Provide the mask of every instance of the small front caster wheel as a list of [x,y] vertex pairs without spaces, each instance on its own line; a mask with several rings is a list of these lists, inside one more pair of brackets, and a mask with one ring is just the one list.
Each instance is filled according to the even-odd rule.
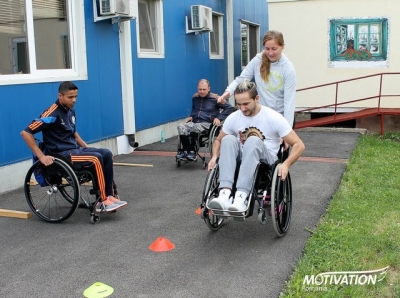
[[94,215],[91,216],[91,222],[94,224],[99,222],[100,221],[100,217],[99,216],[94,214]]
[[265,213],[263,212],[259,212],[258,217],[258,221],[262,224],[266,224],[266,223],[267,219],[266,221]]

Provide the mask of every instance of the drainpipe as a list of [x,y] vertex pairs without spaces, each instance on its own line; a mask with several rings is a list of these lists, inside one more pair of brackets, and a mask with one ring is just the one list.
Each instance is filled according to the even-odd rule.
[[[226,37],[227,35],[227,72],[228,84],[234,80],[234,46],[233,25],[233,0],[226,0],[226,14],[227,32]],[[233,106],[235,105],[234,100],[233,94],[232,94],[229,100],[230,104]]]

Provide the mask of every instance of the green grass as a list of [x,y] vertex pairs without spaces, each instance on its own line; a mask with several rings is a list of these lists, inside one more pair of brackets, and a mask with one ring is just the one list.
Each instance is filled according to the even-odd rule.
[[[285,291],[279,297],[358,297],[400,297],[400,134],[387,134],[383,136],[371,135],[362,135],[349,161],[341,183],[320,223],[312,233],[306,245],[303,255],[296,266],[293,274],[288,282]],[[390,266],[385,278],[374,285],[330,285],[321,285],[322,289],[318,289],[316,285],[307,285],[313,289],[306,288],[303,284],[305,276],[316,275],[320,273],[336,271],[360,271],[381,269]]]

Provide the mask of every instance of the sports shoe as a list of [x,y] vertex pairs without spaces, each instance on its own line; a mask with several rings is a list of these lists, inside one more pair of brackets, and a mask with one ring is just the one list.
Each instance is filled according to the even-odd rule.
[[247,206],[245,203],[246,198],[244,197],[245,198],[241,197],[244,195],[240,194],[242,195],[235,195],[234,201],[233,202],[229,207],[228,209],[229,211],[242,212],[246,211],[247,207]]
[[196,152],[192,151],[190,151],[186,158],[189,160],[194,161],[198,160],[197,159]]
[[224,192],[224,190],[221,190],[219,197],[213,199],[209,202],[208,206],[212,209],[227,210],[231,203],[231,199],[229,197],[230,194],[228,192]]
[[177,155],[176,156],[177,160],[178,159],[186,158],[187,156],[187,152],[185,151],[179,151]]
[[125,201],[123,201],[116,197],[110,196],[108,196],[108,200],[109,200],[115,204],[117,204],[121,206],[121,207],[127,205],[127,202]]
[[96,212],[110,212],[115,210],[123,206],[120,205],[115,203],[114,203],[108,198],[105,200],[97,203],[96,208]]

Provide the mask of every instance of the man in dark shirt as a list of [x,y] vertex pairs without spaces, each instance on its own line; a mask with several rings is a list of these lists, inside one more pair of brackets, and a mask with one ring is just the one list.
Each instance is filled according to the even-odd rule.
[[191,116],[185,119],[185,124],[179,124],[177,128],[180,140],[182,144],[182,150],[178,152],[176,158],[180,159],[185,158],[189,160],[196,160],[195,141],[190,139],[190,132],[200,133],[205,130],[209,129],[211,122],[218,127],[224,119],[232,112],[232,106],[227,102],[223,104],[217,102],[218,95],[210,92],[210,85],[209,81],[205,79],[201,79],[198,83],[198,92],[193,95],[192,100],[192,107]]
[[[113,157],[111,151],[107,149],[89,147],[76,130],[76,120],[74,107],[78,93],[78,88],[74,83],[66,81],[61,83],[59,87],[57,101],[41,114],[40,118],[33,120],[32,123],[21,132],[22,137],[28,146],[41,162],[46,166],[53,164],[54,158],[51,154],[61,154],[71,161],[72,164],[92,165],[95,170],[95,175],[101,194],[101,200],[96,207],[96,211],[113,211],[127,204],[127,202],[120,200],[113,195]],[[38,147],[33,136],[33,135],[42,131],[44,147],[44,152]]]

